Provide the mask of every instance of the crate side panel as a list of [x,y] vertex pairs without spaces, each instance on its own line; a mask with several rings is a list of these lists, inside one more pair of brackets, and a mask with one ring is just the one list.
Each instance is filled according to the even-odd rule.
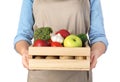
[[66,56],[64,55],[69,56],[90,56],[90,48],[89,47],[81,48],[75,47],[77,48],[73,48],[61,47],[29,47],[29,54],[31,55],[35,54],[33,55],[52,55],[56,56],[60,55],[61,56]]
[[37,69],[38,70],[89,70],[90,65],[89,60],[40,60],[30,59],[29,62],[29,69],[33,70]]

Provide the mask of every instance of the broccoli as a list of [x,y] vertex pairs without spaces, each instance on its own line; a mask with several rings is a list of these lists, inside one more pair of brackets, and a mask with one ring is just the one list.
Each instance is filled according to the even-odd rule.
[[50,38],[50,33],[52,33],[54,31],[50,28],[52,27],[40,27],[42,28],[37,28],[34,32],[34,40],[40,39],[43,40],[49,40]]

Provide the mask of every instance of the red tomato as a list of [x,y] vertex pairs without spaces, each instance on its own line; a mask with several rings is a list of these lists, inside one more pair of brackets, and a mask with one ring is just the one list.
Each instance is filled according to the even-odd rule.
[[70,36],[70,32],[68,30],[64,29],[61,29],[54,34],[56,34],[60,33],[63,38],[66,38],[69,34]]
[[51,46],[54,47],[63,47],[63,45],[61,43],[57,42],[51,42]]
[[48,42],[47,41],[38,39],[39,40],[35,40],[33,46],[38,46],[36,47],[43,46],[48,46]]
[[48,41],[48,45],[51,46],[52,40],[50,38]]

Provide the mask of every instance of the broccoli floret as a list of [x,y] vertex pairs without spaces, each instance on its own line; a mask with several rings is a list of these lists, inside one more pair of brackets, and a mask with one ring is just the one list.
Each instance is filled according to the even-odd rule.
[[40,27],[42,28],[37,28],[34,32],[34,40],[40,39],[43,40],[49,40],[50,38],[50,33],[52,33],[54,31],[50,28],[52,27]]

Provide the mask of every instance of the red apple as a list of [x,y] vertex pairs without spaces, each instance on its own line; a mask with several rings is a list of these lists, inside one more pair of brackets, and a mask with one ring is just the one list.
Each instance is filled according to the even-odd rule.
[[49,45],[47,41],[46,40],[42,40],[39,39],[35,40],[33,46],[35,47],[44,46],[48,46]]
[[70,36],[70,32],[68,30],[64,29],[61,29],[54,34],[56,34],[60,33],[63,38],[66,38],[69,34]]

